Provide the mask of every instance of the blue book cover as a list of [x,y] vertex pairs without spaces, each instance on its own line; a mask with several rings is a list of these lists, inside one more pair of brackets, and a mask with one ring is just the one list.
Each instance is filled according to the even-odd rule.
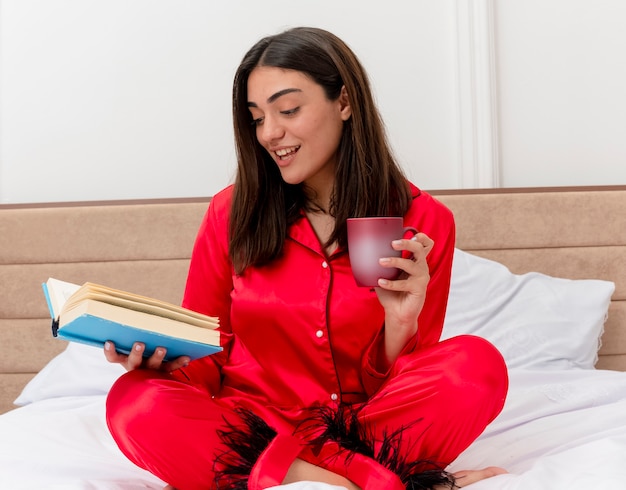
[[[50,278],[42,287],[53,321],[52,328],[54,336],[65,340],[102,347],[106,341],[113,341],[118,352],[128,354],[135,342],[141,342],[145,344],[144,356],[149,357],[157,347],[164,347],[168,351],[165,360],[172,360],[183,355],[195,359],[216,353],[222,350],[219,344],[219,332],[213,328],[199,327],[180,321],[180,312],[188,311],[179,307],[147,298],[95,285],[96,292],[74,302],[66,312],[63,307],[80,286]],[[138,298],[146,301],[150,305],[156,305],[156,310],[161,314],[155,314],[140,301],[137,310],[122,305],[133,304]],[[168,318],[162,313],[168,306],[175,310],[176,319]],[[216,320],[193,312],[188,313],[194,318]],[[111,304],[107,303],[108,297],[101,294],[104,290],[112,292]],[[94,297],[105,301],[93,299]]]
[[133,343],[139,341],[145,344],[144,356],[149,357],[157,347],[163,347],[167,349],[166,361],[172,360],[183,355],[190,357],[192,360],[221,351],[221,347],[174,337],[136,328],[132,326],[122,324],[85,313],[75,318],[69,323],[58,329],[57,336],[62,339],[100,347],[108,340],[112,340],[118,352],[126,354],[130,353]]

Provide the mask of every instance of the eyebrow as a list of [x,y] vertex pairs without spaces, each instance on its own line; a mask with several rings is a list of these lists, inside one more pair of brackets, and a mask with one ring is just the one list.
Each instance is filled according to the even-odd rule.
[[[297,88],[287,88],[277,92],[272,95],[267,99],[267,103],[272,103],[282,96],[291,93],[298,92],[302,92],[302,90]],[[247,105],[249,106],[247,107],[258,107],[258,106],[255,102],[251,102],[249,101]]]

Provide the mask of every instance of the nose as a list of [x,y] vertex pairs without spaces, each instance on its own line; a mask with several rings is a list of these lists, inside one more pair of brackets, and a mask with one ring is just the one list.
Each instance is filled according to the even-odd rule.
[[283,125],[275,118],[266,116],[263,121],[264,122],[257,127],[257,137],[261,143],[270,144],[281,139],[284,136],[285,132]]

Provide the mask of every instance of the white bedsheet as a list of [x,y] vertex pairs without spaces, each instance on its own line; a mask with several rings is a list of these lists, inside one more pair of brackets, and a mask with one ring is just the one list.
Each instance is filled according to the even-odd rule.
[[[626,373],[577,369],[558,371],[514,370],[510,373],[511,387],[504,411],[475,443],[452,464],[450,470],[479,468],[492,465],[505,467],[510,473],[468,486],[474,490],[578,490],[626,488]],[[104,421],[104,395],[65,397],[42,400],[0,416],[0,488],[12,490],[27,489],[108,489],[115,490],[160,489],[165,485],[153,476],[129,463],[117,449],[106,428]],[[282,487],[291,490],[329,490],[337,488],[322,484],[302,483]]]
[[[561,279],[535,273],[514,275],[503,265],[456,249],[454,259],[449,303],[442,338],[463,334],[479,335],[491,341],[502,353],[510,369],[510,391],[504,410],[479,439],[450,466],[449,471],[496,466],[504,467],[510,472],[469,486],[473,490],[569,490],[626,489],[626,373],[593,370],[600,338],[615,285],[609,281]],[[0,490],[40,489],[99,490],[162,489],[164,483],[128,462],[118,450],[106,428],[104,420],[105,393],[123,370],[120,366],[107,363],[100,350],[71,343],[66,350],[50,362],[23,390],[18,400],[23,407],[0,416]],[[331,490],[335,487],[310,482],[283,486],[280,490]]]
[[475,443],[451,465],[450,470],[478,468],[491,465],[505,467],[511,473],[471,485],[472,490],[583,490],[616,488],[626,488],[626,373],[586,370],[548,371],[513,371],[511,375],[511,390],[503,412]]

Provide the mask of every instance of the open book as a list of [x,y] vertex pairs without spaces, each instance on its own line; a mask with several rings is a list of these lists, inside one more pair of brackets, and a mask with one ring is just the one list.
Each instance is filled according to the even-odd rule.
[[221,351],[218,319],[195,312],[169,303],[91,283],[86,283],[81,286],[51,278],[42,284],[52,319],[52,332],[55,337],[96,346],[103,346],[107,340],[114,342],[117,352],[128,354],[134,342],[141,342],[145,344],[144,356],[150,356],[158,346],[167,349],[166,361],[183,355],[190,356],[191,360]]

